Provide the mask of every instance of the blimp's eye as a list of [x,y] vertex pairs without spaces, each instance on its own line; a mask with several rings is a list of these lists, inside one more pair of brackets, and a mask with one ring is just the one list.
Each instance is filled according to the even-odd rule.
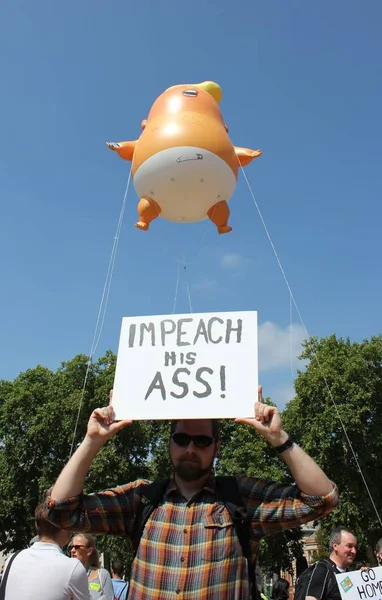
[[196,97],[198,95],[198,91],[193,89],[187,89],[183,91],[183,95],[190,97]]

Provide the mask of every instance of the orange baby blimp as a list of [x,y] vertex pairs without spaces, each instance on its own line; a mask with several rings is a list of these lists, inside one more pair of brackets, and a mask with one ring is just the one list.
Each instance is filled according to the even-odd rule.
[[218,104],[223,96],[218,84],[209,81],[198,84],[177,85],[169,88],[157,98],[152,106],[147,119],[142,122],[143,131],[138,140],[107,144],[110,149],[118,153],[121,158],[132,162],[132,176],[135,189],[140,199],[137,207],[139,219],[135,226],[146,231],[151,222],[159,216],[173,222],[190,223],[209,218],[216,226],[220,234],[231,231],[228,221],[230,213],[228,203],[236,186],[239,167],[247,165],[255,158],[261,155],[261,151],[237,147],[232,144]]

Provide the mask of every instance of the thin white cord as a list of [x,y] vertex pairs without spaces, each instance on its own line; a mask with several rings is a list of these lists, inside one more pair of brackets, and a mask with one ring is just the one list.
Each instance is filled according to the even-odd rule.
[[[322,376],[328,393],[336,412],[340,423],[350,448],[369,497],[379,522],[382,528],[382,520],[379,514],[371,493],[358,460],[337,406],[327,381],[322,367],[316,353],[313,353],[315,359],[316,359],[320,372]],[[273,251],[290,295],[290,298],[293,302],[307,337],[310,338],[309,334],[293,294],[287,278],[270,235],[264,220],[252,189],[247,178],[244,170],[238,158],[239,165],[244,178],[246,182],[254,203]]]
[[185,263],[184,265],[184,269],[185,277],[186,281],[185,282],[187,293],[189,304],[190,313],[193,313],[193,309],[192,307],[190,289],[188,279],[187,269],[187,265]]
[[290,367],[292,379],[294,379],[293,361],[292,352],[292,317],[293,319],[292,310],[293,306],[292,305],[292,299],[290,295],[289,298],[289,345],[289,349]]
[[130,170],[122,205],[117,226],[116,233],[114,237],[110,260],[107,274],[109,275],[107,286],[105,280],[106,292],[106,296],[105,293],[105,286],[104,288],[103,297],[105,296],[104,304],[101,324],[99,330],[97,339],[95,343],[92,348],[92,352],[91,357],[95,354],[102,332],[105,319],[108,302],[111,286],[113,275],[119,240],[121,230],[123,222],[124,212],[125,211],[127,195],[130,184],[131,178],[131,170]]
[[88,377],[92,360],[99,342],[102,332],[106,314],[109,296],[113,275],[114,268],[118,245],[126,204],[127,196],[131,179],[131,168],[130,170],[119,216],[115,235],[113,239],[113,243],[111,252],[106,276],[99,308],[92,342],[80,400],[80,404],[78,409],[75,427],[72,440],[69,457],[72,455],[78,424],[83,402]]
[[308,337],[310,337],[294,297],[287,278],[276,250],[262,215],[248,180],[246,176],[245,172],[239,161],[239,164],[244,177],[257,210],[269,241],[275,256],[281,272],[288,289],[289,293],[297,312],[300,319],[302,325]]
[[172,313],[174,314],[175,312],[177,300],[179,284],[180,272],[180,260],[178,260],[177,269],[177,275],[175,291],[175,295],[174,300]]
[[186,281],[186,286],[187,292],[189,303],[190,313],[193,313],[193,310],[191,300],[190,291],[188,281]]

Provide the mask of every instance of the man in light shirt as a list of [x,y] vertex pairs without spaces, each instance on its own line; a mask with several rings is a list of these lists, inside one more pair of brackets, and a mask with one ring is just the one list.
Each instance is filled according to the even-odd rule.
[[[35,542],[28,548],[18,553],[11,563],[11,556],[7,562],[3,576],[3,586],[5,583],[5,600],[33,600],[40,598],[46,600],[90,600],[87,574],[81,562],[77,559],[67,557],[62,550],[68,543],[72,532],[55,527],[43,517],[42,505],[38,505],[35,514],[35,524],[39,540]],[[5,582],[8,565],[9,569],[7,580]]]

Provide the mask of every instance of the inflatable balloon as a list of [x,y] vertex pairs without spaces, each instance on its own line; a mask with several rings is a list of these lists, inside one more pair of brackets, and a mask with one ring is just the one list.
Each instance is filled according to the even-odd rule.
[[222,95],[221,87],[212,81],[194,85],[177,85],[169,88],[157,98],[151,108],[147,120],[142,121],[143,132],[137,140],[106,144],[123,159],[132,161],[132,176],[135,189],[140,199],[137,208],[139,220],[135,225],[142,230],[147,230],[151,222],[159,216],[172,222],[192,223],[208,218],[217,226],[218,233],[222,234],[231,231],[228,221],[230,213],[228,203],[236,186],[239,167],[246,165],[261,154],[261,150],[253,150],[234,146],[228,135],[228,128],[224,123],[219,105]]

